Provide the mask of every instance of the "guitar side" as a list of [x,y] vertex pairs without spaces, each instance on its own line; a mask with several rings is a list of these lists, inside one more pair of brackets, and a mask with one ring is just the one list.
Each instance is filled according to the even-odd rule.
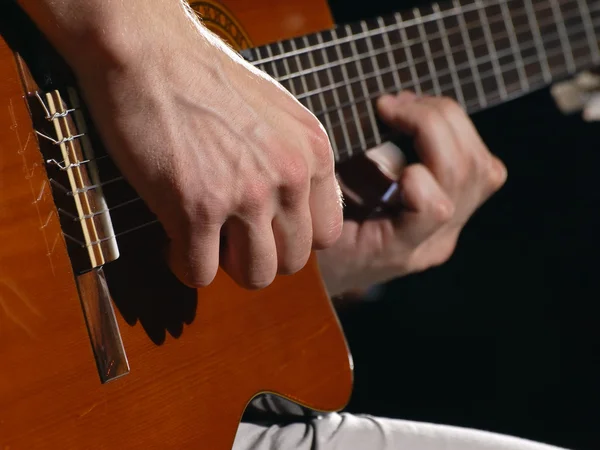
[[[0,449],[159,448],[230,449],[245,404],[260,391],[275,392],[317,410],[331,411],[343,408],[350,396],[352,381],[351,359],[341,328],[322,284],[314,255],[304,270],[292,277],[280,277],[267,289],[251,293],[238,287],[221,271],[212,286],[196,291],[177,285],[160,264],[160,252],[147,249],[150,236],[143,233],[125,242],[121,249],[122,257],[105,268],[130,369],[128,374],[104,384],[100,382],[77,287],[27,104],[22,82],[31,88],[33,81],[19,66],[11,49],[0,38],[0,253],[0,437]],[[208,8],[215,13],[215,31],[229,23],[217,14],[225,14],[239,30],[224,28],[225,33],[240,33],[253,46],[330,27],[331,21],[325,1],[290,2],[230,0],[222,3],[192,2],[194,8]]]

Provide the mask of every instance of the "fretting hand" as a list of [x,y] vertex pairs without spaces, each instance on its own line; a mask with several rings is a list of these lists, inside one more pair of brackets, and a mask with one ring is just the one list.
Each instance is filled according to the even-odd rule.
[[420,271],[445,262],[452,254],[461,230],[475,210],[504,184],[507,174],[506,168],[485,146],[469,118],[456,102],[446,98],[419,97],[407,91],[395,96],[386,96],[379,99],[378,107],[381,118],[389,125],[414,138],[415,147],[421,163],[409,165],[397,174],[402,208],[395,218],[370,220],[360,223],[346,220],[341,237],[333,247],[319,252],[321,270],[331,295],[338,295],[350,290],[363,288],[401,276]]

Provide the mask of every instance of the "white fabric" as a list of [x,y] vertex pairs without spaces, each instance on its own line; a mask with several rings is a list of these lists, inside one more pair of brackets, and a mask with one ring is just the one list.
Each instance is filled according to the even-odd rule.
[[332,414],[310,420],[284,425],[266,425],[247,423],[240,423],[233,450],[560,450],[556,447],[508,436],[470,429],[401,420],[378,418],[366,415]]

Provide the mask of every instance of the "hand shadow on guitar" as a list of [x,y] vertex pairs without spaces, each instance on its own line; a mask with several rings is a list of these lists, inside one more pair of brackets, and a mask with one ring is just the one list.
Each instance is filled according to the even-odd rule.
[[180,337],[184,330],[184,326],[192,323],[195,318],[197,309],[197,291],[182,284],[171,272],[162,253],[166,239],[159,225],[153,225],[125,236],[118,241],[121,254],[119,259],[105,266],[105,272],[109,288],[115,305],[127,323],[133,327],[138,321],[154,344],[161,345],[165,342],[167,332],[174,338]]

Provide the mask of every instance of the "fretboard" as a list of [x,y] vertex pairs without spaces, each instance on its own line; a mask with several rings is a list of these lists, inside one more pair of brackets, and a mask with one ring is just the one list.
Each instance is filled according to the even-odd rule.
[[544,87],[557,80],[599,63],[600,0],[453,0],[434,4],[428,8],[423,8],[336,27],[330,30],[251,49],[246,54],[252,63],[275,78],[319,118],[328,132],[338,162],[383,142],[388,137],[377,120],[374,100],[383,93],[393,93],[407,88],[421,94],[449,96],[457,100],[470,114]]

